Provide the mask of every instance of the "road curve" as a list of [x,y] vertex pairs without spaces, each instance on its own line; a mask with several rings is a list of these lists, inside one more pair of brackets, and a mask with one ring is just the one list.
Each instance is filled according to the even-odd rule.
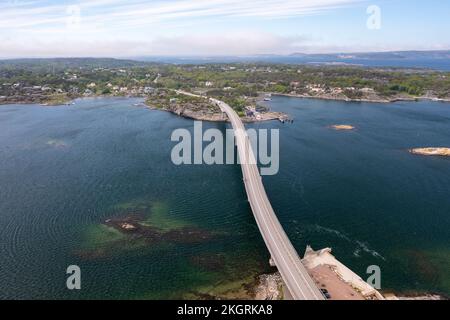
[[[277,267],[293,299],[298,300],[324,300],[324,297],[308,273],[296,251],[283,229],[271,205],[265,190],[250,143],[250,141],[243,124],[236,112],[227,104],[219,100],[210,98],[211,102],[215,103],[222,111],[226,113],[230,121],[235,132],[237,146],[242,169],[244,182],[249,202],[261,234],[270,253],[272,260]],[[196,96],[190,93],[179,91],[178,93]]]

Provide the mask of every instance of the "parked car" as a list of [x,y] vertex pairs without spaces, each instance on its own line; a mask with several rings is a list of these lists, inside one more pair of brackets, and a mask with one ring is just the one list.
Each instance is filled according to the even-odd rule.
[[327,289],[321,289],[322,294],[324,295],[326,299],[331,299],[331,295],[329,293]]

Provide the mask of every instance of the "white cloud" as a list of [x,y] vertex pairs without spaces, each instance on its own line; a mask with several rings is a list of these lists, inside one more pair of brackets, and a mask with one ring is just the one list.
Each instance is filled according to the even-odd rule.
[[210,17],[259,17],[282,18],[315,13],[330,9],[347,5],[362,1],[362,0],[239,0],[188,0],[154,1],[130,0],[126,1],[112,0],[80,0],[72,3],[68,1],[64,4],[51,4],[54,2],[42,1],[38,2],[34,1],[28,2],[17,1],[18,5],[3,5],[0,12],[0,28],[13,29],[25,27],[40,27],[44,25],[52,25],[60,23],[67,16],[66,10],[69,5],[76,5],[80,7],[84,19],[89,22],[98,21],[122,26],[133,25],[146,25],[162,21],[191,18],[190,19]]
[[298,48],[298,44],[307,40],[302,36],[281,36],[271,33],[252,31],[241,32],[232,32],[221,35],[210,34],[208,35],[190,35],[171,37],[159,37],[150,44],[155,53],[173,54],[178,52],[185,55],[195,55],[202,52],[206,52],[210,55],[249,55],[257,53],[264,54],[275,53],[289,53]]
[[315,53],[356,52],[402,50],[413,50],[448,49],[448,46],[411,46],[405,45],[391,46],[381,43],[375,43],[369,46],[365,45],[345,44],[340,45],[324,44],[320,40],[301,35],[293,36],[282,36],[272,33],[253,31],[246,31],[237,33],[231,32],[224,34],[205,34],[201,35],[195,34],[179,36],[162,36],[143,41],[139,40],[108,39],[90,40],[77,39],[69,41],[65,40],[47,40],[43,39],[23,40],[10,38],[0,42],[0,58],[25,57],[55,57],[59,56],[74,57],[125,57],[158,55],[181,56],[216,56],[266,54],[289,54],[294,52]]
[[[54,0],[30,1],[12,1],[8,4],[0,5],[0,57],[29,56],[106,56],[115,56],[161,54],[192,54],[223,55],[260,53],[285,51],[293,46],[298,37],[288,37],[260,31],[265,24],[266,19],[279,19],[322,12],[334,8],[349,5],[363,0],[176,0],[158,0],[154,1],[134,0],[84,0],[59,2]],[[236,23],[253,21],[260,20],[251,31],[232,27]],[[213,26],[217,26],[217,19],[222,24],[212,33],[207,32]]]
[[79,39],[71,41],[61,40],[42,40],[37,39],[24,41],[19,41],[15,39],[5,39],[0,44],[0,52],[3,57],[15,57],[19,51],[21,56],[38,57],[71,56],[113,56],[120,57],[148,55],[243,55],[258,53],[270,53],[279,52],[281,48],[285,54],[299,49],[298,45],[307,39],[301,36],[284,37],[269,33],[253,31],[235,33],[233,32],[222,35],[215,34],[201,35],[161,36],[147,41],[106,39],[100,40],[85,40]]
[[[157,0],[153,1],[135,0],[86,0],[68,1],[44,0],[18,0],[0,4],[0,57],[83,56],[113,56],[120,57],[146,55],[242,55],[270,53],[315,52],[390,50],[417,48],[399,44],[396,48],[388,43],[373,43],[369,46],[353,41],[327,43],[307,35],[309,30],[301,30],[297,36],[293,30],[286,30],[285,33],[267,31],[266,25],[276,25],[273,20],[321,13],[368,1],[362,0]],[[70,12],[78,14],[77,10],[68,10],[69,6],[75,6],[79,9],[80,18],[71,16]],[[235,27],[236,23],[247,25]]]

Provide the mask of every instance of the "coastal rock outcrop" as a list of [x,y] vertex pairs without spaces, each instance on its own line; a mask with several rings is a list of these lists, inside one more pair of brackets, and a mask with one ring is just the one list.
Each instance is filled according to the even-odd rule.
[[283,289],[282,291],[283,282],[282,278],[279,272],[272,274],[264,274],[258,277],[258,283],[255,289],[255,300],[283,300]]
[[418,155],[435,156],[441,156],[450,157],[450,148],[442,147],[430,147],[426,148],[420,148],[410,149],[410,153]]
[[332,125],[331,128],[338,131],[350,131],[355,129],[355,127],[350,125]]

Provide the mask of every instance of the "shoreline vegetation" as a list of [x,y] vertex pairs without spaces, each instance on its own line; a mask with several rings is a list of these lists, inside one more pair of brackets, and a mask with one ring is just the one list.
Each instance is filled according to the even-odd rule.
[[144,98],[150,106],[189,118],[212,121],[223,121],[222,115],[205,103],[198,105],[191,99],[181,98],[176,93],[178,89],[227,102],[246,122],[274,120],[286,121],[291,119],[287,115],[271,112],[263,102],[270,101],[272,95],[354,102],[389,103],[399,101],[414,101],[425,100],[450,102],[450,73],[425,69],[409,69],[332,65],[309,65],[262,63],[243,63],[181,64],[179,65],[99,58],[64,58],[60,59],[10,60],[0,61],[0,104],[27,103],[35,103],[47,106],[70,104],[73,99],[84,97],[117,96]]
[[[228,122],[227,117],[215,106],[202,100],[194,101],[195,98],[189,99],[181,98],[186,96],[179,94],[168,94],[166,89],[159,89],[148,95],[141,95],[137,94],[127,95],[101,94],[79,95],[54,95],[36,99],[32,99],[25,97],[15,97],[18,99],[8,100],[0,100],[0,105],[19,104],[38,104],[44,107],[53,107],[74,105],[76,99],[85,98],[104,98],[115,97],[138,98],[145,98],[144,105],[150,109],[166,111],[185,118],[202,121],[217,122]],[[266,106],[260,103],[272,100],[262,97],[281,96],[305,99],[311,99],[352,102],[384,103],[386,104],[404,101],[412,102],[426,100],[436,102],[450,102],[450,98],[444,99],[422,96],[424,97],[397,97],[389,100],[381,99],[352,99],[344,97],[323,95],[314,95],[271,93],[264,93],[259,93],[259,97],[251,100],[245,110],[238,113],[243,122],[247,123],[278,120],[282,122],[293,121],[288,114],[272,111]],[[330,127],[336,130],[354,130],[355,128],[349,125],[334,125]]]
[[[0,105],[13,104],[39,104],[43,106],[59,106],[72,104],[74,100],[86,97],[93,97],[97,98],[104,97],[146,98],[147,105],[156,109],[167,109],[168,112],[173,110],[168,106],[164,107],[160,105],[156,106],[156,104],[148,99],[154,97],[154,87],[151,94],[117,94],[109,93],[74,95],[61,94],[38,96],[40,97],[20,96],[9,97],[5,96],[0,96]],[[404,101],[408,102],[421,101],[446,102],[450,102],[450,98],[438,98],[434,96],[397,96],[387,99],[381,97],[371,98],[350,98],[340,95],[316,94],[297,94],[289,93],[267,92],[258,92],[258,97],[251,99],[251,102],[258,103],[272,100],[263,97],[280,96],[298,98],[338,101],[353,102],[386,103],[386,104]],[[200,90],[194,90],[196,93],[207,96]],[[167,92],[166,88],[159,90],[162,92]],[[173,98],[179,98],[180,95],[175,94]],[[160,94],[155,95],[160,97]]]
[[405,96],[399,95],[388,99],[380,97],[364,98],[348,98],[347,96],[322,94],[317,95],[301,94],[291,94],[275,93],[271,93],[272,95],[279,96],[284,96],[289,97],[310,99],[329,100],[335,101],[356,102],[381,103],[387,104],[392,103],[405,101],[408,102],[426,101],[443,102],[450,102],[450,98],[438,98],[434,96]]
[[[284,284],[279,272],[266,272],[253,275],[240,279],[236,279],[220,283],[219,285],[209,288],[199,288],[199,290],[191,292],[186,298],[198,300],[218,300],[229,299],[233,300],[237,299],[272,300],[284,300]],[[416,292],[397,292],[390,290],[381,293],[385,299],[390,300],[449,300],[448,297],[439,293],[418,291]]]
[[[384,103],[386,104],[405,101],[406,102],[422,101],[445,102],[450,102],[450,97],[446,98],[439,98],[435,96],[414,96],[400,95],[392,97],[388,99],[382,97],[362,98],[350,98],[344,95],[330,95],[325,93],[321,94],[300,94],[290,93],[268,92],[258,92],[258,97],[250,100],[254,103],[257,102],[271,101],[263,97],[279,96],[308,99],[329,100],[334,101],[357,102],[380,103]],[[73,94],[69,95],[65,94],[56,94],[39,96],[35,97],[27,95],[7,97],[8,96],[0,96],[0,105],[13,104],[39,104],[43,106],[55,106],[70,105],[76,99],[87,97],[116,97],[139,98],[146,98],[150,107],[154,106],[158,109],[164,109],[164,107],[157,107],[148,99],[155,95],[151,94],[138,94],[134,93],[130,94],[122,94],[106,93],[92,94]],[[193,91],[204,96],[203,90],[195,90]],[[164,87],[161,91],[168,91]],[[169,107],[166,107],[167,111],[171,111]]]
[[[176,92],[169,90],[159,89],[146,98],[145,104],[152,109],[167,111],[185,118],[203,121],[218,122],[224,122],[228,121],[227,116],[214,104],[207,99],[204,99],[208,96],[197,97]],[[275,112],[271,111],[266,107],[258,104],[258,102],[255,98],[253,101],[249,102],[249,106],[246,107],[245,112],[239,112],[242,121],[247,123],[254,122],[277,120],[284,122],[290,120],[288,115],[280,112]]]
[[[114,97],[137,98],[144,98],[146,107],[150,109],[159,110],[170,112],[178,116],[194,120],[216,122],[225,122],[229,120],[218,110],[215,110],[204,103],[199,104],[189,103],[183,104],[183,99],[177,100],[182,95],[178,94],[174,95],[172,101],[168,101],[165,105],[160,103],[161,101],[155,102],[151,99],[156,95],[134,95],[92,94],[90,95],[57,95],[36,99],[30,99],[26,97],[18,97],[12,100],[0,100],[0,105],[21,104],[38,104],[44,107],[53,107],[74,105],[76,99],[85,98],[110,98]],[[385,99],[352,99],[344,97],[332,97],[325,95],[308,95],[298,94],[268,93],[260,93],[259,99],[252,99],[256,107],[249,106],[254,110],[259,110],[260,116],[258,118],[246,116],[245,113],[239,113],[243,122],[253,122],[279,120],[283,122],[292,120],[287,114],[280,112],[276,112],[270,111],[267,107],[259,104],[266,101],[260,96],[282,96],[295,98],[337,101],[354,102],[382,103],[386,104],[404,101],[409,102],[421,101],[446,102],[450,102],[450,98],[442,99],[424,96],[420,97],[398,97],[387,100]],[[351,130],[356,129],[353,127],[346,129],[339,127],[347,125],[333,125],[332,128],[336,130]],[[166,90],[159,90],[163,92]]]

